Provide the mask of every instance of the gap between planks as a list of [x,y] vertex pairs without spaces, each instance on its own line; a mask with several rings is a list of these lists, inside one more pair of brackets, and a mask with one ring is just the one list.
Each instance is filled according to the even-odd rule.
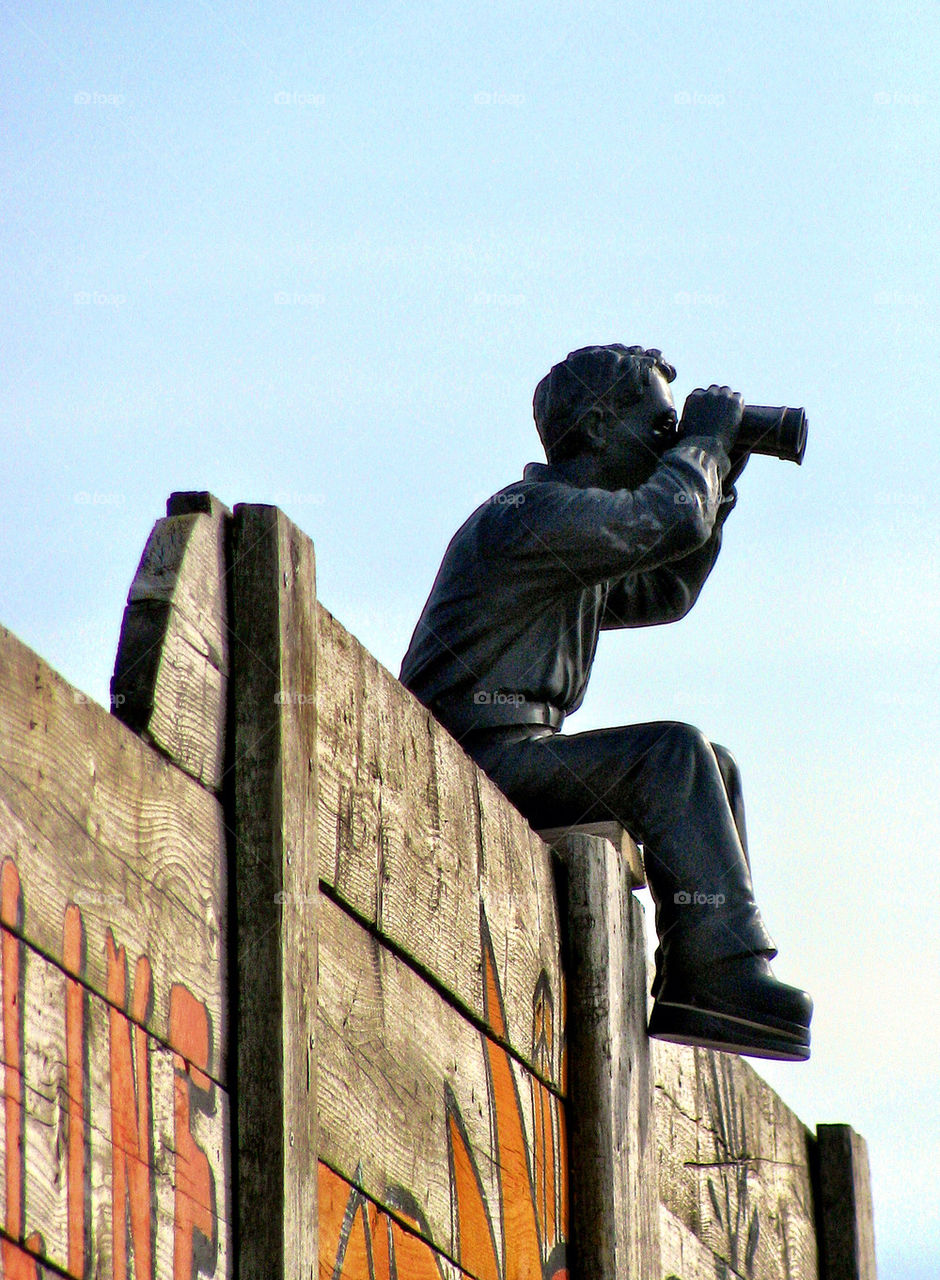
[[544,1075],[504,1037],[497,1034],[493,1027],[455,996],[453,992],[427,968],[378,929],[375,924],[352,907],[335,890],[327,881],[320,880],[320,892],[368,933],[382,948],[412,971],[433,990],[466,1022],[506,1051],[515,1063],[546,1087],[549,1092],[563,1103],[567,1104],[567,1095],[559,1089],[558,1085]]
[[[359,1194],[382,1214],[391,1218],[410,1235],[452,1264],[460,1277],[466,1277],[466,1280],[480,1280],[477,1275],[458,1262],[448,1250],[430,1239],[415,1228],[414,1223],[402,1217],[394,1207],[377,1201],[359,1182],[355,1174],[344,1173],[322,1155],[318,1153],[318,1162],[322,1164],[338,1177],[355,1189]],[[76,1280],[73,1276],[67,1280]]]
[[[151,1027],[137,1020],[132,1012],[110,1000],[105,993],[90,985],[84,976],[78,975],[65,967],[62,961],[49,954],[24,934],[21,928],[3,924],[2,931],[16,937],[28,950],[52,966],[70,981],[80,985],[85,992],[97,999],[107,1007],[115,1009],[134,1027],[139,1029],[145,1036],[166,1050],[178,1056],[205,1076],[227,1095],[231,1094],[231,1087],[200,1064],[192,1062],[184,1053]],[[121,943],[115,937],[115,943],[129,956],[133,944]]]

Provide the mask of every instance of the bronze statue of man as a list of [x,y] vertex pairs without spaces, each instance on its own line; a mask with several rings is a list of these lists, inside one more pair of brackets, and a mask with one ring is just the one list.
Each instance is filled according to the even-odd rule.
[[721,386],[691,393],[678,422],[670,387],[676,373],[658,351],[616,344],[578,349],[551,370],[536,389],[533,412],[548,464],[528,464],[522,478],[488,499],[459,529],[448,548],[402,665],[401,678],[538,830],[616,819],[642,844],[659,939],[649,1034],[670,1040],[756,1056],[794,1060],[808,1059],[812,1002],[808,994],[776,980],[768,962],[777,953],[753,899],[739,773],[730,754],[689,725],[667,721],[565,735],[562,721],[582,703],[600,630],[675,622],[692,608],[719,552],[723,525],[736,500],[734,484],[748,457],[734,446],[743,413],[742,397]]

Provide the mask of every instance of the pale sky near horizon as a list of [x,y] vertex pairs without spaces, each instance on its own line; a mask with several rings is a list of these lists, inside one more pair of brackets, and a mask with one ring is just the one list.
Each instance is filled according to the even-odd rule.
[[848,1121],[869,1140],[881,1280],[934,1278],[940,1253],[940,1040],[938,906],[940,818],[937,402],[940,104],[937,5],[924,3],[473,4],[254,5],[77,3],[67,7],[4,1],[3,261],[4,363],[0,457],[7,488],[0,520],[0,620],[75,684],[105,703],[124,600],[147,535],[172,489],[210,489],[226,502],[276,502],[315,540],[320,598],[395,674],[448,539],[470,510],[542,456],[531,418],[532,389],[551,364],[585,343],[619,341],[660,347],[677,367],[677,404],[696,386],[726,381],[755,403],[805,405],[811,433],[804,467],[758,457],[744,475],[720,560],[695,610],[678,625],[602,636],[589,696],[568,730],[670,717],[693,722],[734,751],[743,770],[757,894],[781,952],[775,970],[816,997],[811,1062],[757,1065],[805,1122]]

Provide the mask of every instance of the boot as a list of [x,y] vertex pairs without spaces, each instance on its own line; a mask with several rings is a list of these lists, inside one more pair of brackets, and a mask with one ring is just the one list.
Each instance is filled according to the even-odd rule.
[[649,1023],[650,1037],[755,1057],[799,1061],[810,1058],[809,1026],[813,1009],[812,998],[805,992],[777,981],[765,955],[748,954],[683,969],[667,964],[657,983],[656,997]]

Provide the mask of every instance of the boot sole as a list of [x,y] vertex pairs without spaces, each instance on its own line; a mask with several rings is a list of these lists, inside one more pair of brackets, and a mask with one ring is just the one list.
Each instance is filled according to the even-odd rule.
[[650,1016],[648,1034],[652,1037],[672,1042],[753,1057],[787,1061],[807,1061],[810,1056],[809,1029],[795,1024],[786,1024],[794,1029],[790,1033],[755,1022],[688,1006],[656,1003]]
[[727,996],[720,997],[707,995],[695,996],[675,987],[663,997],[661,987],[659,996],[654,997],[654,1009],[681,1010],[715,1017],[746,1028],[753,1028],[760,1033],[768,1033],[801,1042],[808,1041],[812,1007],[807,1012],[807,1018],[788,1019],[767,1008],[755,1009],[748,999],[749,994],[746,989],[737,994],[733,1001]]

